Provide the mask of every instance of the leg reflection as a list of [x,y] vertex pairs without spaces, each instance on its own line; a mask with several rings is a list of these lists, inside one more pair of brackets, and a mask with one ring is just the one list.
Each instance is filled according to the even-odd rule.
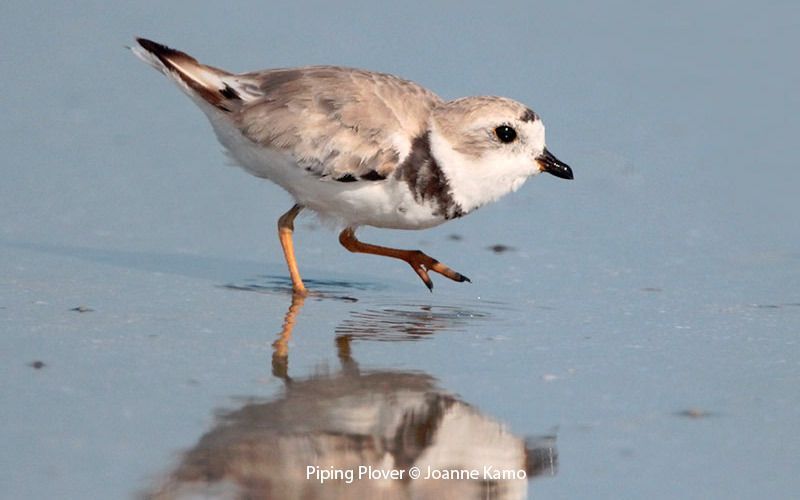
[[358,376],[359,372],[359,367],[357,362],[353,358],[351,348],[352,337],[347,335],[338,335],[336,339],[337,352],[342,372],[343,375],[354,376]]
[[292,300],[289,308],[285,316],[281,331],[276,341],[272,343],[273,348],[272,363],[272,375],[287,382],[291,380],[288,374],[288,343],[291,338],[293,330],[297,320],[297,317],[304,304],[306,296],[296,293],[292,295]]
[[[519,499],[527,497],[530,478],[555,475],[558,463],[555,435],[533,438],[513,434],[506,424],[439,386],[436,377],[421,371],[370,367],[374,360],[359,368],[355,341],[373,337],[357,335],[358,329],[336,329],[335,346],[341,369],[288,376],[288,345],[305,299],[296,293],[286,313],[281,331],[273,343],[272,374],[286,383],[279,393],[268,399],[253,397],[234,407],[215,412],[214,424],[144,496],[153,499],[215,498],[278,498],[285,499],[330,498],[462,499],[475,498]],[[400,312],[393,315],[402,332],[415,327],[420,318]],[[378,476],[362,475],[365,470],[378,471]],[[411,470],[422,471],[421,477],[411,478]],[[380,476],[386,472],[403,476]]]

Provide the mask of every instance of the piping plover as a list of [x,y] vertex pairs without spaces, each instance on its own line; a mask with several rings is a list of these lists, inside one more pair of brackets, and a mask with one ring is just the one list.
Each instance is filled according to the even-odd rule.
[[469,279],[420,251],[389,248],[361,242],[354,235],[358,226],[400,229],[425,229],[465,215],[519,188],[527,178],[543,171],[562,178],[573,179],[572,169],[546,150],[544,125],[538,115],[525,105],[507,98],[488,96],[468,97],[446,101],[421,86],[392,75],[335,66],[319,66],[267,70],[236,74],[201,64],[190,55],[140,37],[131,51],[175,82],[207,115],[217,136],[235,162],[251,174],[273,181],[291,194],[296,204],[278,219],[278,232],[295,293],[306,294],[294,255],[292,236],[295,218],[305,207],[344,226],[338,240],[349,251],[387,256],[408,262],[429,289],[433,288],[429,270],[463,283]]

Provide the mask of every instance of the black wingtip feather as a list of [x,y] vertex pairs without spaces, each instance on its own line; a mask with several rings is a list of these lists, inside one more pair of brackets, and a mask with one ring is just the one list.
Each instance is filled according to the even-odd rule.
[[236,90],[227,84],[221,89],[186,69],[195,66],[220,75],[229,74],[225,71],[209,66],[200,64],[197,60],[185,53],[167,46],[142,37],[135,37],[137,43],[145,50],[154,56],[169,70],[173,72],[187,85],[206,101],[223,111],[230,112],[231,108],[225,104],[229,101],[241,100],[241,97]]
[[136,37],[136,42],[146,50],[156,55],[169,55],[180,54],[180,52],[167,46],[142,37]]
[[136,40],[140,46],[155,56],[167,67],[173,69],[174,65],[170,59],[182,60],[186,60],[197,63],[195,59],[183,52],[145,38],[137,37]]

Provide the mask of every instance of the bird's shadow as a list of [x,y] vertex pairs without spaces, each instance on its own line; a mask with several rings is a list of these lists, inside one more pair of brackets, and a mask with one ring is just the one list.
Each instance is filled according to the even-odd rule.
[[[53,243],[15,241],[0,239],[0,245],[11,248],[72,259],[130,270],[134,270],[195,278],[218,283],[220,287],[233,290],[282,295],[291,294],[291,282],[287,276],[286,265],[185,253],[168,253],[96,248]],[[373,282],[345,280],[347,279],[306,278],[305,282],[315,290],[313,296],[319,298],[329,298],[352,301],[357,299],[345,295],[347,290],[374,291],[386,289],[387,285]],[[310,269],[308,273],[327,274],[332,273]],[[241,276],[256,278],[232,278]]]
[[[259,262],[208,256],[186,253],[167,253],[95,248],[54,243],[31,242],[0,240],[0,244],[7,247],[80,260],[92,263],[126,269],[182,276],[223,282],[230,279],[231,275],[251,276],[265,271],[265,264]],[[268,272],[278,274],[279,269],[278,265],[266,265]]]

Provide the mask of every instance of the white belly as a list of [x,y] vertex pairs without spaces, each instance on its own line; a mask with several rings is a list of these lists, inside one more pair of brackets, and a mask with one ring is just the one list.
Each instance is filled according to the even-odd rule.
[[435,208],[431,203],[420,204],[414,198],[406,183],[391,178],[381,181],[340,182],[330,179],[323,179],[295,164],[294,160],[286,154],[259,146],[243,136],[226,122],[219,123],[212,119],[212,123],[219,139],[237,164],[253,175],[273,181],[291,194],[296,202],[318,213],[323,217],[330,217],[347,226],[369,226],[398,229],[422,229],[437,226],[447,220],[442,216],[434,214]]

